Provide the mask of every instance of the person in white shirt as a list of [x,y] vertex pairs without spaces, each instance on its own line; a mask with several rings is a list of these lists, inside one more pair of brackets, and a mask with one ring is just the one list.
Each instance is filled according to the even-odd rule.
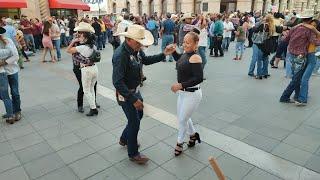
[[[6,111],[6,113],[3,117],[5,118],[7,123],[12,124],[21,119],[21,111],[20,104],[21,104],[19,92],[19,83],[18,76],[19,68],[18,64],[19,56],[18,51],[14,43],[11,39],[4,37],[4,33],[6,32],[4,28],[0,27],[0,49],[6,49],[10,51],[8,58],[1,58],[0,61],[0,97],[4,103]],[[12,99],[11,101],[8,91],[8,84],[10,87]]]
[[200,29],[194,28],[193,32],[197,33],[199,36],[198,48],[198,52],[201,57],[202,61],[202,64],[203,70],[207,62],[206,53],[206,48],[208,44],[208,33],[207,28],[208,24],[207,21],[204,16],[202,16],[199,21],[199,25]]
[[[125,32],[128,26],[133,24],[132,21],[129,20],[130,16],[128,14],[124,14],[123,19],[118,25],[117,27],[117,31],[115,35],[121,33]],[[125,40],[125,38],[121,36],[120,37],[120,41],[122,44]]]
[[233,23],[231,22],[229,17],[226,17],[224,22],[223,23],[224,27],[224,31],[223,38],[222,47],[224,50],[228,50],[232,34],[232,32],[234,29]]

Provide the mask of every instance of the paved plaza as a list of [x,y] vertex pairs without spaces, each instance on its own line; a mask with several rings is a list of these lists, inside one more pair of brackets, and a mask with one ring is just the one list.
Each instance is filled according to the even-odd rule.
[[[270,69],[271,78],[262,80],[257,80],[246,76],[251,58],[251,49],[246,49],[243,61],[232,61],[234,45],[233,43],[225,56],[217,58],[209,57],[205,72],[206,79],[202,85],[203,97],[201,104],[192,118],[203,142],[193,148],[186,149],[180,157],[174,157],[174,147],[177,139],[176,104],[177,96],[169,90],[176,79],[175,64],[170,62],[143,67],[147,78],[141,90],[145,103],[145,113],[139,134],[140,151],[151,159],[146,165],[139,166],[128,160],[126,149],[118,144],[119,137],[126,123],[126,119],[120,107],[115,102],[111,77],[112,71],[112,47],[108,45],[103,52],[102,62],[98,64],[99,72],[98,102],[101,106],[98,116],[90,118],[76,111],[76,95],[78,84],[73,74],[71,56],[63,51],[63,61],[55,63],[40,63],[39,53],[31,58],[31,62],[25,64],[25,69],[20,72],[20,88],[23,119],[13,125],[8,125],[2,120],[0,124],[0,180],[74,180],[78,179],[101,180],[211,180],[217,179],[208,162],[209,155],[215,157],[228,180],[278,180],[282,179],[295,180],[320,180],[320,96],[318,96],[320,88],[319,77],[312,77],[308,105],[304,107],[297,107],[292,104],[282,104],[277,101],[289,81],[284,76],[284,69]],[[160,47],[153,46],[146,50],[147,54],[159,53]],[[5,113],[3,103],[0,103],[0,112]],[[88,104],[85,111],[89,110]]]

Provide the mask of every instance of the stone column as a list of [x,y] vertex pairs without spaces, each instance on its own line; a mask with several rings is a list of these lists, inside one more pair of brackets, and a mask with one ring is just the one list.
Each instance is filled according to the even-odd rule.
[[163,0],[154,0],[154,12],[157,12],[159,16],[161,14],[162,10],[162,3],[161,5],[162,1]]
[[208,2],[208,13],[219,13],[220,11],[220,6],[221,0],[208,0],[206,1],[202,1],[204,2]]
[[175,13],[175,1],[173,0],[167,0],[167,12],[170,13]]
[[280,12],[284,12],[287,8],[287,0],[280,0],[280,4],[279,9]]
[[262,11],[263,9],[263,0],[255,0],[254,6],[253,9],[255,11]]
[[194,13],[194,0],[183,0],[181,4],[181,11],[184,13],[189,12]]
[[288,8],[289,7],[288,9],[290,10],[290,13],[294,7],[294,1],[293,0],[289,0]]
[[250,12],[251,10],[251,4],[252,4],[251,0],[238,0],[237,3],[237,7],[236,9],[241,11],[242,12],[246,12],[246,11]]
[[270,10],[270,8],[272,4],[271,0],[266,0],[265,7],[265,12],[271,11]]

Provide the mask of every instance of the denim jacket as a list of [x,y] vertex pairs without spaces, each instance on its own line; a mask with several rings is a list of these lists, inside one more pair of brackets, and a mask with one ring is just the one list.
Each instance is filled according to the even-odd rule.
[[152,56],[146,56],[143,51],[136,52],[131,48],[125,42],[119,46],[115,51],[112,59],[113,67],[113,72],[112,76],[113,84],[117,91],[127,100],[131,103],[137,102],[138,98],[135,94],[135,92],[129,91],[137,88],[140,84],[141,80],[141,72],[142,64],[147,65],[153,64],[161,61],[165,59],[165,55],[162,53]]

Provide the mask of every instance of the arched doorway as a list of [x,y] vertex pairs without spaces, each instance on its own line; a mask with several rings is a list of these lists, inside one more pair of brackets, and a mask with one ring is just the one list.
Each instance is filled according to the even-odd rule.
[[183,0],[175,0],[175,9],[176,13],[181,13],[182,11],[181,6],[182,2],[181,1]]
[[116,3],[113,3],[112,10],[113,13],[116,13]]
[[139,16],[142,16],[142,7],[143,9],[142,5],[142,1],[140,1],[142,0],[138,1],[138,12]]
[[162,4],[161,2],[162,6],[161,11],[162,15],[165,15],[167,12],[167,0],[162,0]]
[[130,2],[127,0],[126,5],[127,12],[130,13]]
[[220,11],[221,13],[226,12],[235,12],[237,7],[237,0],[221,0],[220,7]]
[[194,13],[199,14],[201,14],[201,6],[202,0],[194,0]]
[[154,0],[150,0],[149,3],[149,15],[155,14],[154,13]]

